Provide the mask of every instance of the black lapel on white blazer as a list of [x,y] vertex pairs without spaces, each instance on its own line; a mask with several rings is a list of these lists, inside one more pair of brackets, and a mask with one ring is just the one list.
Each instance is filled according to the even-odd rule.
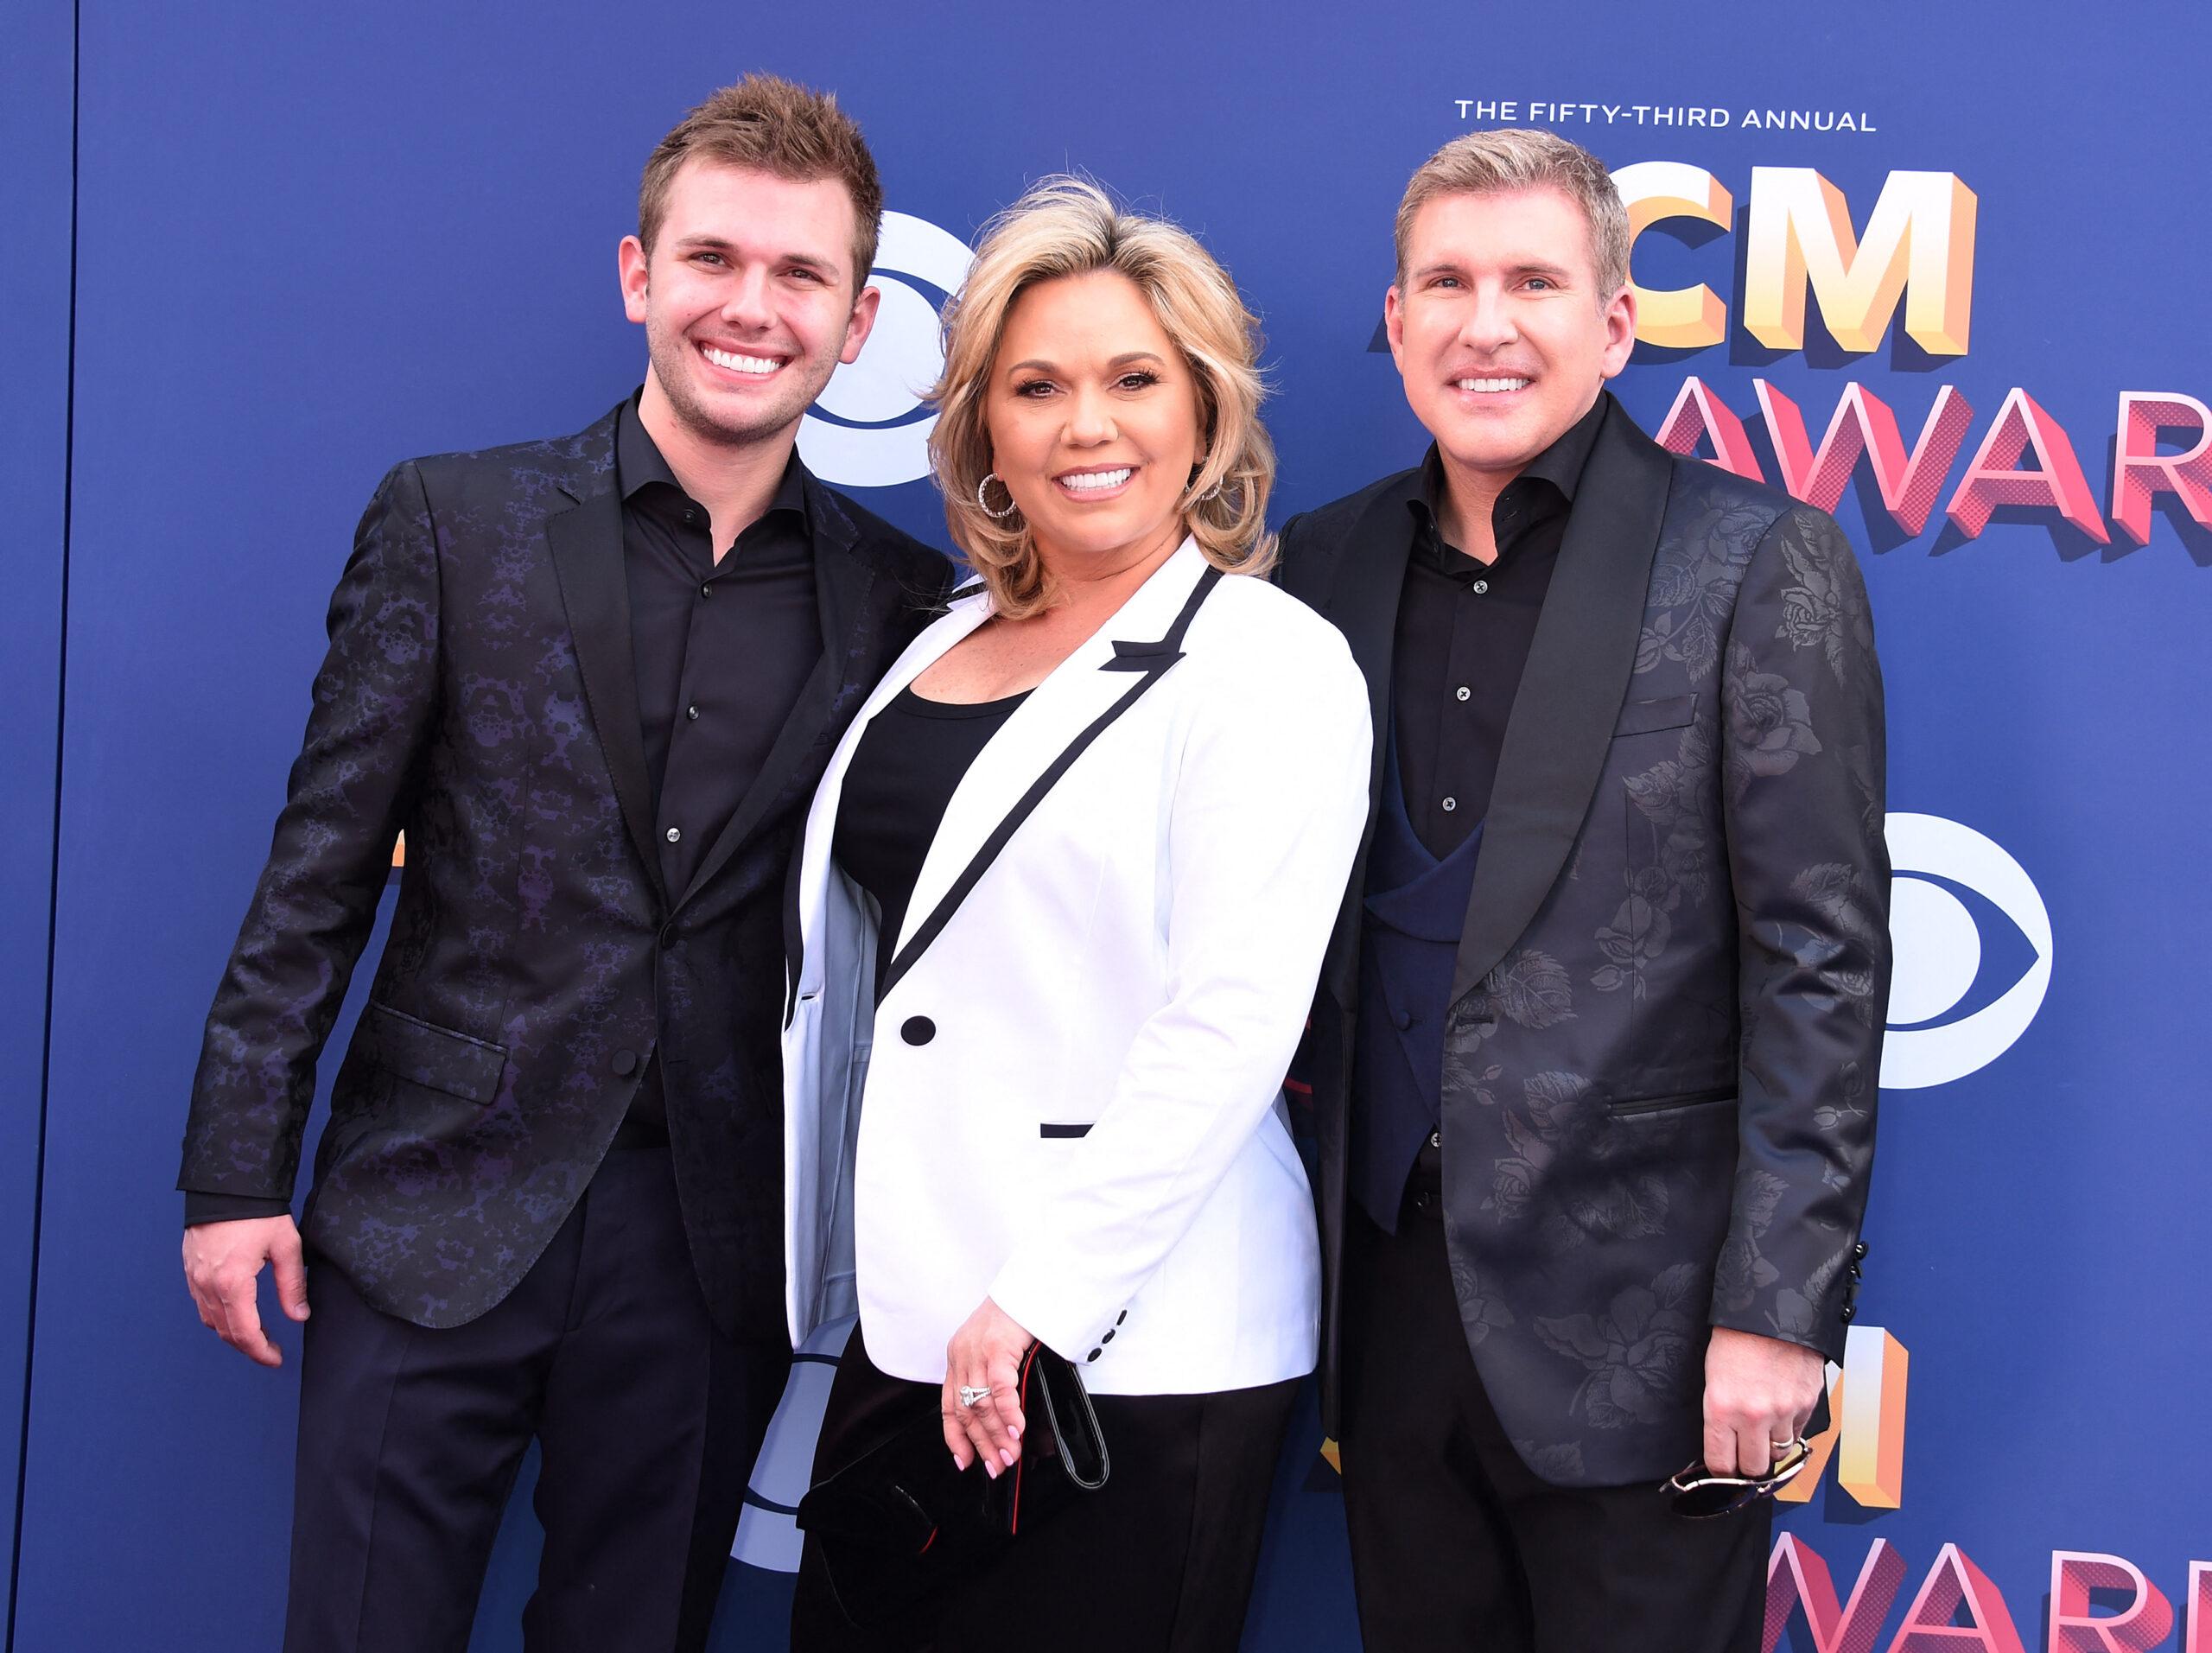
[[1087,748],[1183,658],[1181,645],[1189,625],[1223,575],[1217,568],[1206,567],[1166,634],[1157,640],[1112,642],[1113,652],[1100,670],[1135,674],[1136,681],[1068,743],[992,830],[925,919],[915,926],[886,970],[876,1000],[881,1001],[936,939],[1021,824]]
[[653,842],[650,789],[638,700],[620,498],[613,456],[616,414],[611,414],[581,436],[582,463],[557,480],[576,504],[546,518],[545,531],[575,651],[585,697],[624,822],[654,889],[661,889],[660,863]]
[[1671,484],[1673,458],[1639,431],[1616,403],[1611,406],[1585,469],[1503,738],[1478,861],[1455,963],[1452,1003],[1475,990],[1522,936],[1560,874],[1587,815],[1637,658],[1652,567]]

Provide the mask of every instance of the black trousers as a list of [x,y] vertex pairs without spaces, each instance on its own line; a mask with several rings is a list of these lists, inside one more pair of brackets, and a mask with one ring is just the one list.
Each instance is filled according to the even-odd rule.
[[[837,1605],[817,1544],[807,1538],[796,1589],[791,1643],[793,1653],[1236,1653],[1254,1580],[1273,1475],[1296,1393],[1296,1381],[1217,1394],[1093,1397],[1112,1465],[1107,1485],[1020,1537],[998,1561],[920,1612],[894,1636],[855,1631]],[[916,1417],[940,1413],[940,1388],[890,1377],[873,1365],[856,1327],[827,1400],[813,1478],[824,1479]]]
[[1411,1191],[1395,1235],[1385,1235],[1354,1204],[1347,1217],[1341,1456],[1358,1610],[1366,1653],[1758,1653],[1773,1510],[1770,1500],[1727,1516],[1697,1522],[1673,1515],[1654,1484],[1595,1490],[1553,1487],[1528,1469],[1497,1418],[1474,1367],[1454,1300],[1439,1201]]
[[526,1446],[535,1435],[543,1452],[534,1506],[546,1534],[537,1586],[524,1613],[524,1644],[533,1653],[658,1653],[703,1647],[753,1458],[782,1389],[790,1354],[779,1325],[757,1346],[739,1345],[715,1331],[697,1283],[683,1227],[667,1147],[614,1149],[546,1252],[509,1297],[478,1319],[452,1329],[429,1330],[372,1310],[328,1262],[310,1259],[285,1653],[465,1653],[489,1552]]

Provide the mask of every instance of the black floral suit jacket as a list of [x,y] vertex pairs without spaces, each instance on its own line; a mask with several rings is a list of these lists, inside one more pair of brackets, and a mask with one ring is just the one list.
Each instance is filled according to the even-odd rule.
[[[1830,518],[1779,493],[1657,448],[1608,399],[1507,730],[1455,970],[1442,1076],[1446,1234],[1465,1338],[1493,1405],[1532,1470],[1559,1485],[1611,1485],[1662,1478],[1700,1454],[1704,1348],[1715,1325],[1785,1338],[1839,1357],[1856,1289],[1890,966],[1882,691],[1866,592],[1850,547]],[[1287,524],[1282,581],[1344,629],[1368,677],[1382,750],[1394,625],[1410,542],[1411,471]],[[1323,1351],[1325,1408],[1333,1425],[1363,853],[1343,909],[1296,1077],[1313,1095],[1326,1279]]]
[[636,690],[611,413],[575,437],[403,463],[377,489],[328,612],[330,644],[271,850],[213,1004],[193,1092],[180,1186],[283,1199],[291,1195],[320,1054],[371,928],[399,831],[408,846],[394,920],[364,1014],[337,1077],[305,1214],[305,1237],[379,1309],[428,1326],[453,1326],[486,1312],[518,1283],[578,1200],[627,1109],[647,1059],[659,1053],[683,1220],[709,1305],[725,1330],[754,1338],[782,1335],[782,1143],[777,1040],[783,982],[782,890],[795,833],[830,751],[866,694],[946,588],[943,557],[807,477],[823,652],[754,783],[687,890],[661,889]]

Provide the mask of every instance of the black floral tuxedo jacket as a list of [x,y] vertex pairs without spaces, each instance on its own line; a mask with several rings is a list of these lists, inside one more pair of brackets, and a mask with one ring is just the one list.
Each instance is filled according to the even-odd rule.
[[[1772,490],[1656,447],[1608,398],[1507,728],[1455,968],[1442,1079],[1446,1233],[1465,1337],[1491,1402],[1532,1470],[1556,1485],[1610,1485],[1662,1478],[1700,1453],[1704,1350],[1713,1325],[1782,1338],[1839,1357],[1856,1289],[1890,969],[1882,691],[1865,589],[1850,547],[1830,518]],[[1283,531],[1283,583],[1340,626],[1368,677],[1381,753],[1389,708],[1394,626],[1411,540],[1412,471],[1292,521]],[[1334,1424],[1351,1065],[1365,854],[1340,916],[1296,1075],[1314,1103],[1325,1260],[1324,1402]]]
[[782,1335],[782,1147],[779,1059],[783,883],[804,809],[839,734],[947,587],[948,563],[807,477],[823,652],[754,783],[686,890],[662,889],[634,676],[612,413],[575,437],[403,463],[377,489],[328,612],[329,647],[270,855],[215,999],[194,1083],[180,1186],[283,1199],[292,1192],[319,1056],[372,926],[399,831],[408,846],[394,919],[365,1010],[339,1072],[305,1213],[305,1239],[380,1309],[429,1327],[464,1323],[500,1301],[537,1258],[585,1189],[658,1052],[683,1218],[707,1300],[724,1330],[754,1338]]

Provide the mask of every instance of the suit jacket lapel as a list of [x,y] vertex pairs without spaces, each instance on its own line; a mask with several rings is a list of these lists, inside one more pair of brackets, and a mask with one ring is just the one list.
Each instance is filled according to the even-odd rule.
[[812,550],[822,651],[753,782],[699,866],[687,891],[677,893],[678,905],[708,886],[790,791],[843,695],[872,686],[855,678],[871,658],[865,634],[871,589],[880,570],[858,550],[855,525],[810,474],[804,480],[814,537]]
[[947,921],[967,893],[962,880],[976,855],[1029,791],[1083,733],[1149,674],[1156,675],[1181,657],[1176,650],[1150,652],[1170,632],[1207,568],[1201,553],[1187,540],[1099,631],[1071,653],[1034,690],[986,745],[960,780],[947,806],[917,880],[893,958],[925,923]]
[[1560,875],[1589,809],[1635,664],[1653,561],[1669,497],[1672,461],[1615,406],[1610,409],[1586,465],[1505,734],[1454,970],[1452,1003],[1475,990],[1522,935]]
[[558,484],[575,504],[547,518],[545,531],[575,650],[588,705],[626,826],[650,878],[659,887],[659,861],[652,837],[652,811],[637,694],[620,506],[612,455],[615,415],[611,414],[579,439],[584,461]]
[[1388,747],[1396,620],[1413,542],[1413,519],[1407,502],[1419,492],[1420,472],[1407,472],[1402,486],[1385,488],[1336,547],[1332,568],[1318,571],[1307,590],[1292,589],[1315,605],[1341,631],[1367,681],[1373,728],[1368,820],[1346,900],[1323,961],[1322,986],[1338,1006],[1350,1008],[1357,988],[1359,942],[1358,910]]

